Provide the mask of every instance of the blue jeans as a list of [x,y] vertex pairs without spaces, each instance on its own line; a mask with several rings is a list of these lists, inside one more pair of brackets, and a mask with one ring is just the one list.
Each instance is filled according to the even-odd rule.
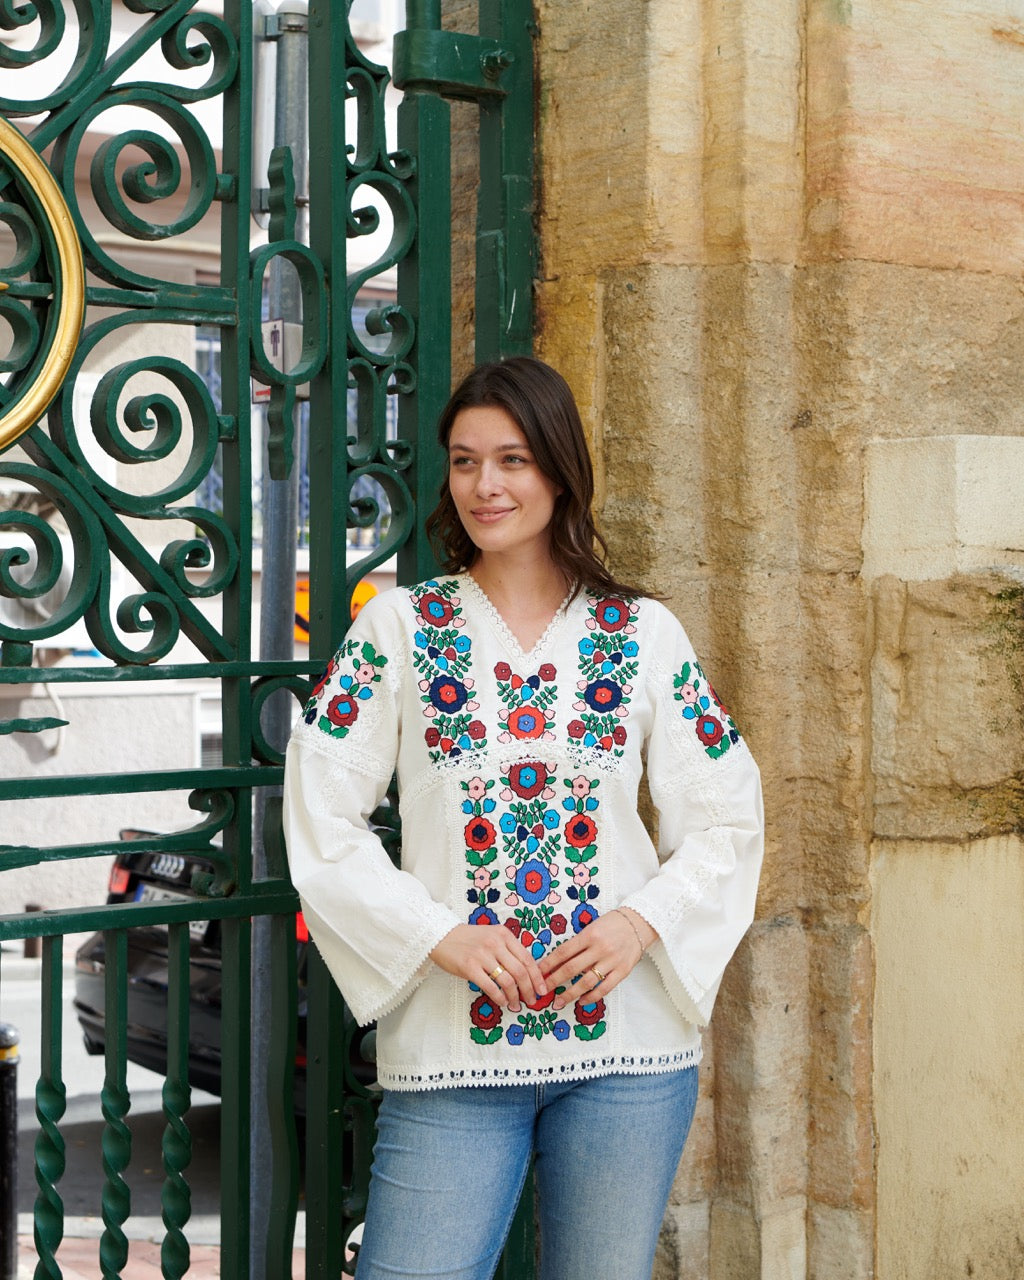
[[649,1280],[660,1226],[697,1100],[697,1067],[653,1075],[610,1075],[581,1081],[451,1088],[418,1092],[386,1092],[380,1108],[366,1223],[356,1271],[357,1280],[407,1280],[427,1276],[452,1280],[489,1280],[493,1275],[534,1153],[540,1238],[539,1280]]

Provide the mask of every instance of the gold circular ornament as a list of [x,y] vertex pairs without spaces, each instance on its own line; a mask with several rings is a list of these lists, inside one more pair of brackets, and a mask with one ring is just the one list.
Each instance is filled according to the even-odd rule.
[[[56,268],[52,295],[58,306],[58,314],[45,356],[26,387],[0,416],[0,453],[11,445],[40,419],[57,394],[71,364],[84,320],[85,300],[84,267],[80,243],[70,212],[59,187],[47,166],[23,135],[6,120],[0,117],[0,151],[32,194],[52,234],[56,250]],[[10,283],[0,279],[0,291],[8,291]]]

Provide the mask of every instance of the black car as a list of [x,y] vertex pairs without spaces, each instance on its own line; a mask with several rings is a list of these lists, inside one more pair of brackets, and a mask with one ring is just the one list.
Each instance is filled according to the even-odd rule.
[[[163,1075],[167,1061],[168,934],[166,926],[148,925],[127,929],[127,1056],[129,1060]],[[193,1086],[221,1096],[221,923],[217,920],[190,921],[189,1081]],[[204,859],[161,851],[116,854],[109,876],[107,902],[167,902],[194,899],[199,896],[192,887],[194,873],[214,872],[213,864]],[[101,931],[89,937],[76,953],[74,1006],[89,1054],[102,1054],[105,1047],[104,1003],[105,939]],[[298,950],[298,1017],[295,1082],[295,1111],[305,1115],[306,956],[308,933],[300,912],[296,917],[296,943]],[[123,830],[120,838],[137,842],[155,833]]]

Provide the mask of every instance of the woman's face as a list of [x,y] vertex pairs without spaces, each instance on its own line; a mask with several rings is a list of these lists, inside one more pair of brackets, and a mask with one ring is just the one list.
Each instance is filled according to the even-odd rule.
[[556,498],[563,490],[541,471],[522,431],[508,412],[497,406],[480,406],[462,409],[455,418],[449,437],[449,488],[460,519],[474,545],[485,555],[530,552],[549,553],[551,521]]

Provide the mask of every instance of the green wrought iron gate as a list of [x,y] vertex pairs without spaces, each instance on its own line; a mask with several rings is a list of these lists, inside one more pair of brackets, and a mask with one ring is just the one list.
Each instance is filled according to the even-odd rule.
[[[394,555],[400,582],[432,571],[419,520],[443,474],[431,431],[451,385],[451,99],[479,106],[475,289],[476,357],[529,351],[532,326],[532,24],[529,0],[481,0],[475,32],[443,31],[440,0],[410,0],[394,49],[393,84],[402,90],[395,141],[386,136],[388,73],[361,52],[346,0],[309,0],[309,243],[298,235],[294,156],[278,147],[266,176],[252,172],[253,48],[280,20],[249,0],[224,0],[223,9],[198,0],[0,0],[0,252],[0,347],[0,550],[0,1004],[6,958],[21,938],[42,938],[34,1227],[37,1277],[60,1276],[65,1156],[62,1046],[74,1031],[63,962],[66,935],[102,930],[106,1016],[97,1274],[115,1278],[126,1267],[133,1173],[126,1035],[130,929],[167,928],[166,1065],[163,1092],[163,1275],[188,1273],[190,974],[203,921],[216,922],[221,965],[220,1275],[289,1277],[297,1200],[305,1188],[307,1277],[342,1276],[345,1243],[364,1208],[375,1095],[358,1063],[369,1052],[315,954],[305,956],[307,1138],[303,1172],[292,1114],[298,991],[295,894],[288,883],[276,797],[284,759],[266,714],[282,690],[300,700],[345,630],[355,583]],[[309,659],[260,658],[254,631],[260,461],[278,482],[299,467],[309,479]],[[116,852],[201,866],[187,896],[23,912],[4,895],[4,872],[26,868],[67,876],[85,860],[108,859]],[[269,920],[272,983],[266,1065],[271,1187],[267,1213],[250,1213],[253,1115],[250,1106],[253,936]],[[163,759],[156,700],[176,688],[220,711],[204,758]],[[301,297],[301,347],[287,367],[266,344],[265,283],[284,261]],[[120,742],[99,739],[84,695],[111,701],[133,695]],[[526,1218],[504,1261],[505,1277],[533,1274]],[[95,747],[96,768],[63,772],[51,743]],[[249,192],[268,186],[268,233],[254,244]],[[385,533],[365,556],[352,558],[350,530],[377,524]],[[352,269],[351,245],[376,235],[382,246],[372,262]],[[266,440],[252,405],[252,379],[268,390]],[[182,820],[145,835],[149,815],[181,809]],[[198,350],[219,353],[204,372]]]

